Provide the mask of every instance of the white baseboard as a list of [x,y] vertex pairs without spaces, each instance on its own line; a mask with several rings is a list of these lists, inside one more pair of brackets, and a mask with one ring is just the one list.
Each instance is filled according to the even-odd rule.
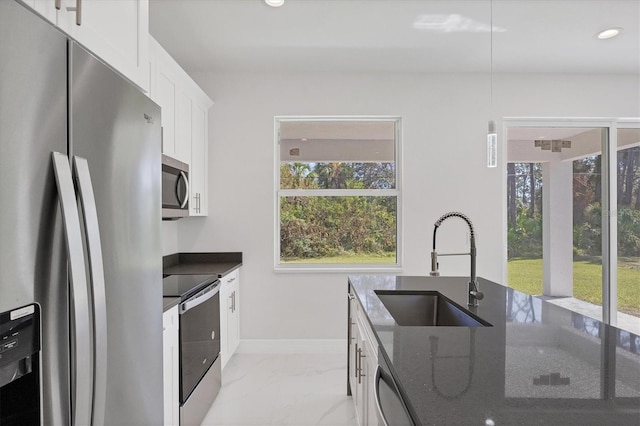
[[236,352],[246,354],[346,354],[346,339],[243,339],[240,342]]

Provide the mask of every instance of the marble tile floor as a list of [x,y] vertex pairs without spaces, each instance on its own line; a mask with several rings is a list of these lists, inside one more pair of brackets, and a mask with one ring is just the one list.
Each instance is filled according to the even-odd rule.
[[233,426],[252,425],[256,426],[277,425],[303,426],[308,425],[343,426],[357,425],[352,398],[346,395],[346,354],[235,354],[226,366],[223,375],[223,387],[211,407],[202,424],[214,426]]

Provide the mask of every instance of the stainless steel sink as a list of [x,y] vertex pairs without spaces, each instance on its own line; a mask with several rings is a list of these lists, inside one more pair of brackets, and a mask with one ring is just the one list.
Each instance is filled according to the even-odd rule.
[[484,327],[492,325],[449,299],[438,292],[434,291],[388,290],[374,290],[377,295],[399,326],[449,326],[472,327]]

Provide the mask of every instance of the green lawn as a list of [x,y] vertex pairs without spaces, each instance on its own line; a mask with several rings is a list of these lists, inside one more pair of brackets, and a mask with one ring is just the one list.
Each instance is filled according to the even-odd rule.
[[393,252],[376,255],[372,254],[347,255],[312,259],[282,259],[281,263],[299,263],[322,264],[395,264],[396,260],[396,253]]
[[[626,259],[620,259],[618,266],[618,305],[620,311],[640,317],[640,259]],[[509,286],[523,292],[535,295],[542,295],[543,267],[542,259],[513,259],[508,262],[508,276]],[[588,260],[574,261],[574,297],[596,304],[602,305],[602,265]]]

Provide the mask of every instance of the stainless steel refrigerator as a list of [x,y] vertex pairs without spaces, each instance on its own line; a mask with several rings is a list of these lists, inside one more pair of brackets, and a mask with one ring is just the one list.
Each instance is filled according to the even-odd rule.
[[[40,308],[41,347],[38,362],[41,422],[46,425],[90,424],[128,425],[163,423],[162,360],[161,132],[159,107],[123,78],[41,18],[13,0],[0,0],[0,313],[31,304]],[[0,406],[0,414],[10,407]]]

